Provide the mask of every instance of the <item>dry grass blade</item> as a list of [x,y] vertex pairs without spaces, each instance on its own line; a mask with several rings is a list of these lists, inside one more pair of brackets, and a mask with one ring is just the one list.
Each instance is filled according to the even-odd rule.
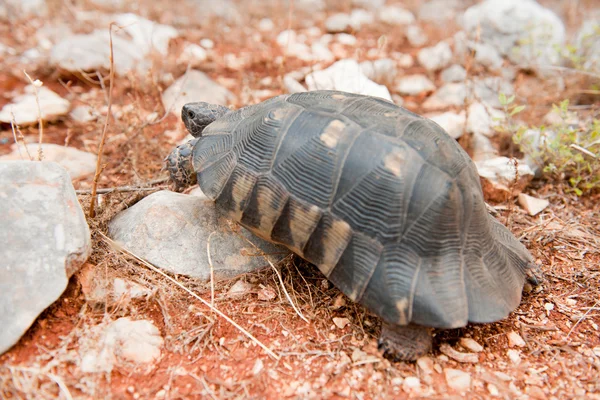
[[111,115],[112,101],[112,96],[114,81],[114,55],[113,51],[112,28],[115,23],[110,23],[109,28],[110,62],[109,85],[108,102],[107,109],[107,113],[99,145],[96,164],[96,168],[93,180],[92,189],[92,193],[90,203],[89,216],[93,219],[95,216],[95,206],[97,186],[100,174],[102,170],[101,165],[103,150],[105,142],[109,123]]
[[36,101],[38,116],[38,126],[39,134],[38,145],[39,143],[38,152],[38,161],[41,161],[43,157],[42,147],[43,137],[43,123],[42,119],[40,101],[39,103],[38,87],[42,87],[42,82],[38,80],[33,81],[26,71],[23,71],[25,75],[31,84],[34,89],[34,92]]
[[119,244],[108,237],[101,232],[97,232],[107,244],[121,252],[134,258],[148,268],[164,277],[183,290],[201,302],[208,307],[214,312],[223,318],[241,332],[251,340],[261,347],[268,355],[277,360],[281,357],[274,352],[250,333],[222,312],[215,308],[208,302],[193,292],[178,281],[156,267],[147,261],[124,248]]
[[[19,153],[19,157],[22,159],[23,158],[21,152],[21,147],[19,144],[19,140],[21,141],[29,159],[29,160],[33,160],[28,148],[25,143],[23,136],[16,122],[15,115],[11,111],[11,127],[15,144],[17,147]],[[17,135],[17,131],[19,135],[18,137]]]
[[212,236],[212,235],[216,233],[214,230],[207,238],[207,256],[209,264],[210,270],[210,276],[211,298],[211,307],[215,308],[214,307],[215,292],[214,281],[214,269],[211,257],[210,248],[210,240]]

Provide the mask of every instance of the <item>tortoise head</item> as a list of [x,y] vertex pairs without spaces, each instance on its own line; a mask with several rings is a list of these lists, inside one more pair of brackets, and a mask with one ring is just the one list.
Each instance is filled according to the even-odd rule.
[[199,139],[197,138],[180,145],[175,148],[164,161],[165,161],[165,167],[169,172],[170,176],[170,180],[174,183],[176,191],[180,191],[196,183],[197,181],[197,177],[193,167],[192,159],[194,146]]
[[191,135],[197,138],[200,137],[204,128],[219,118],[230,112],[230,109],[224,106],[202,102],[186,103],[182,108],[182,112],[181,117],[187,129]]

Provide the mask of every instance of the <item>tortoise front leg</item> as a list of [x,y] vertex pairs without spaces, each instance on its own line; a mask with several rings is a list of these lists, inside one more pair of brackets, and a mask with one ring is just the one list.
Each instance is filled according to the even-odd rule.
[[387,358],[393,361],[414,361],[428,353],[432,347],[432,329],[423,326],[412,324],[403,326],[387,323],[384,321],[382,325],[382,331],[378,343],[378,348],[383,351],[383,355]]
[[177,146],[169,155],[165,160],[165,167],[169,172],[171,181],[175,184],[175,190],[180,191],[196,183],[197,181],[197,176],[194,170],[192,163],[193,148],[199,139],[195,138],[184,144]]

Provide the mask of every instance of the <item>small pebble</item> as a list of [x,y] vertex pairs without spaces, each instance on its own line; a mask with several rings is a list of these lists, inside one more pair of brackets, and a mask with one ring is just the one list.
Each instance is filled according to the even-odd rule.
[[466,349],[476,353],[483,351],[483,346],[481,345],[473,339],[472,338],[468,338],[464,337],[466,338],[461,338],[459,343],[462,346]]
[[514,331],[511,331],[507,333],[508,342],[510,347],[524,347],[526,346],[526,342],[524,340],[518,333]]

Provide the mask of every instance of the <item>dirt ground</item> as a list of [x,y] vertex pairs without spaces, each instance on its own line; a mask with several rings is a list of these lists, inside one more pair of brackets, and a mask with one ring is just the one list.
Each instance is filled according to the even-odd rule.
[[[433,351],[423,363],[390,363],[376,350],[381,320],[343,296],[318,270],[295,256],[278,265],[284,285],[270,268],[215,285],[215,306],[272,351],[272,356],[239,330],[168,279],[111,246],[103,236],[108,222],[116,213],[165,185],[162,160],[185,134],[181,121],[163,109],[159,94],[168,86],[158,78],[169,73],[178,78],[187,68],[175,62],[183,43],[210,37],[216,46],[201,70],[236,94],[235,108],[283,93],[282,76],[311,63],[284,56],[274,39],[278,33],[289,27],[299,30],[312,25],[323,28],[323,16],[288,8],[284,1],[268,11],[276,26],[272,32],[257,32],[256,23],[268,13],[249,1],[244,8],[244,24],[232,25],[228,33],[219,28],[219,21],[209,20],[178,28],[185,33],[171,43],[173,58],[155,59],[149,76],[130,75],[114,79],[113,109],[120,116],[111,122],[103,155],[104,168],[99,181],[100,189],[134,185],[145,190],[103,194],[96,217],[87,219],[92,230],[93,252],[84,269],[73,276],[63,296],[39,317],[17,345],[0,357],[0,398],[228,399],[337,398],[365,399],[386,398],[465,398],[600,399],[600,230],[599,193],[577,197],[559,183],[536,179],[524,192],[550,201],[550,207],[532,218],[512,201],[498,205],[498,217],[529,248],[545,277],[540,286],[525,291],[521,305],[507,318],[495,323],[435,332]],[[78,366],[78,350],[94,327],[125,316],[152,320],[165,340],[160,359],[149,371],[121,366],[108,373],[83,373]],[[44,66],[9,65],[4,59],[0,73],[0,108],[10,101],[9,93],[26,85],[22,69],[74,103],[90,105],[105,114],[108,72],[76,76]],[[515,81],[519,102],[528,106],[521,119],[536,125],[555,103],[566,97],[575,105],[587,105],[586,112],[598,112],[599,98],[581,93],[581,77],[566,77],[566,90],[557,93],[555,82],[521,70]],[[103,116],[98,121],[78,123],[66,118],[45,126],[44,142],[62,144],[97,153],[104,122]],[[152,290],[152,294],[142,299],[122,299],[87,302],[85,271],[98,270],[106,278],[122,277]],[[378,38],[385,33],[387,42],[381,53],[395,51],[417,55],[400,32],[373,25],[356,32],[357,45],[340,48],[340,56],[368,60],[367,49],[377,46]],[[17,23],[0,22],[0,33],[13,48],[26,51],[37,26],[35,20]],[[184,10],[159,1],[143,3],[136,12],[162,23],[173,24]],[[459,344],[461,338],[471,338],[484,347],[473,362],[459,362],[439,350],[445,344],[461,352],[470,352]],[[462,392],[450,388],[446,371],[454,369],[466,372],[471,378],[470,388]],[[207,301],[211,299],[210,285],[179,276],[173,278]],[[432,44],[454,33],[458,27],[423,24]],[[69,6],[52,9],[52,19],[69,23],[74,30],[87,28],[75,20]],[[575,29],[594,2],[580,1],[569,13],[568,27]],[[84,211],[89,209],[91,176],[74,182]],[[241,278],[253,288],[241,297],[231,298],[227,290]],[[0,154],[7,154],[13,141],[9,125],[0,129]],[[405,97],[405,108],[421,113],[422,97]],[[37,137],[37,126],[22,128],[24,137]],[[507,156],[516,154],[501,138],[497,144]],[[338,1],[329,10],[348,10],[350,2]],[[284,294],[284,287],[307,322],[298,315]],[[417,63],[402,74],[425,73]],[[512,331],[517,333],[525,343],[508,343]],[[570,7],[557,1],[544,3],[558,9]],[[161,116],[152,123],[146,118],[154,112]],[[72,6],[92,9],[83,1]],[[237,54],[237,64],[226,54]],[[474,68],[472,75],[488,73]],[[460,142],[469,150],[468,139]],[[403,2],[409,8],[419,3]],[[439,86],[438,74],[431,76]]]

